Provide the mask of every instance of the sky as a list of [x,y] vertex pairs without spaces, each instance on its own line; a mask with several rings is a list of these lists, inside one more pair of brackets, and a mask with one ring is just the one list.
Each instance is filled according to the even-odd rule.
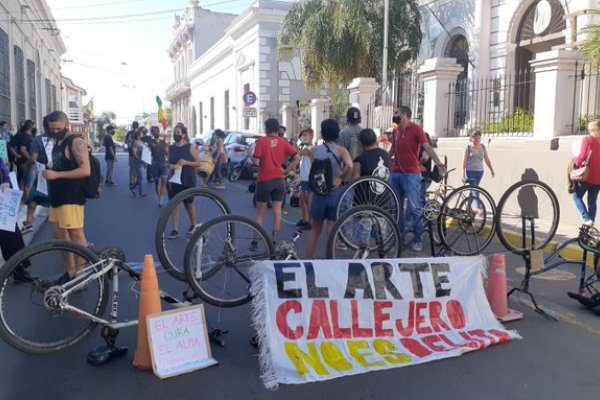
[[[62,57],[62,74],[87,91],[84,104],[94,98],[94,113],[99,116],[103,111],[114,111],[117,116],[117,123],[126,124],[132,122],[135,115],[141,112],[157,112],[155,98],[158,94],[164,100],[166,87],[173,81],[173,69],[167,50],[173,38],[174,15],[181,13],[190,0],[46,0],[57,23],[67,51]],[[239,14],[251,4],[254,0],[200,0],[200,6],[215,11]],[[147,14],[134,17],[121,17],[132,14]]]

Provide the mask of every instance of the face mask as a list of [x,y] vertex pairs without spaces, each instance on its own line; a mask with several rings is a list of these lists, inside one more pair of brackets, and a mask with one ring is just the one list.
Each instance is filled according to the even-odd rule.
[[398,124],[400,123],[401,119],[401,117],[399,116],[393,116],[392,121],[393,123]]
[[159,139],[160,135],[161,134],[153,134],[153,136],[155,139]]
[[183,137],[184,136],[175,134],[173,137],[175,142],[177,143],[181,141]]
[[51,132],[47,135],[51,138],[59,141],[63,139],[66,135],[69,129],[65,128],[64,129],[58,132]]

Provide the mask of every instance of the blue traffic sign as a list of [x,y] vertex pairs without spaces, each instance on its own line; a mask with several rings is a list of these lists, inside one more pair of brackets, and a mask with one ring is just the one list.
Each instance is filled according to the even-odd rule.
[[252,105],[256,103],[257,97],[255,93],[251,91],[247,92],[243,95],[243,100],[246,106],[248,106]]

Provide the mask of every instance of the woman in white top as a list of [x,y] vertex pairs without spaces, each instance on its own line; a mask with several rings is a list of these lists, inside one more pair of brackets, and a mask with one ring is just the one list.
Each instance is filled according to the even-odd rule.
[[310,156],[311,152],[313,148],[312,144],[314,139],[314,131],[310,128],[306,128],[301,131],[299,135],[298,154],[302,157],[300,163],[300,190],[300,203],[302,211],[302,219],[298,221],[297,226],[306,230],[310,230],[312,227],[309,215],[311,196],[312,192],[309,185],[309,176],[312,162]]
[[485,161],[490,171],[493,178],[495,174],[485,146],[481,142],[482,133],[478,130],[471,134],[470,141],[465,150],[463,160],[463,176],[466,181],[470,182],[472,186],[478,187],[483,177],[484,169],[483,162]]

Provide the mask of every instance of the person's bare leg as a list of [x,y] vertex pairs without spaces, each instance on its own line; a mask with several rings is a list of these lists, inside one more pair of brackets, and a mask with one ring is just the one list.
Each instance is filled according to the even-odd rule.
[[[84,228],[78,229],[68,229],[67,232],[70,241],[71,241],[85,247],[87,246],[87,241],[85,235]],[[74,262],[68,265],[68,272],[71,277],[75,276],[82,271],[86,263],[85,259],[78,257],[76,263]]]
[[307,244],[306,259],[313,259],[314,257],[317,242],[321,234],[323,226],[323,221],[318,221],[314,220],[312,223],[312,227]]
[[196,210],[192,202],[188,204],[185,204],[185,206],[191,226],[195,226],[197,224],[196,215]]
[[255,221],[256,221],[258,225],[262,226],[264,222],[264,218],[267,208],[267,203],[265,202],[258,202],[257,200],[257,209]]
[[29,224],[33,224],[33,223],[35,216],[35,212],[37,205],[36,203],[32,202],[30,202],[27,207],[27,216],[26,220]]
[[172,220],[173,230],[178,231],[179,231],[179,207],[176,207],[173,211],[172,216]]
[[[53,235],[54,239],[61,240],[65,240],[69,242],[70,238],[67,230],[59,227],[58,223],[54,222],[52,225],[53,231]],[[71,277],[71,271],[76,271],[75,263],[74,258],[72,253],[64,252],[63,256],[66,267],[66,273],[67,271]]]
[[275,200],[272,204],[272,208],[274,217],[273,226],[272,236],[273,240],[278,240],[279,238],[279,234],[281,229],[282,209],[282,203],[281,201],[275,202]]

